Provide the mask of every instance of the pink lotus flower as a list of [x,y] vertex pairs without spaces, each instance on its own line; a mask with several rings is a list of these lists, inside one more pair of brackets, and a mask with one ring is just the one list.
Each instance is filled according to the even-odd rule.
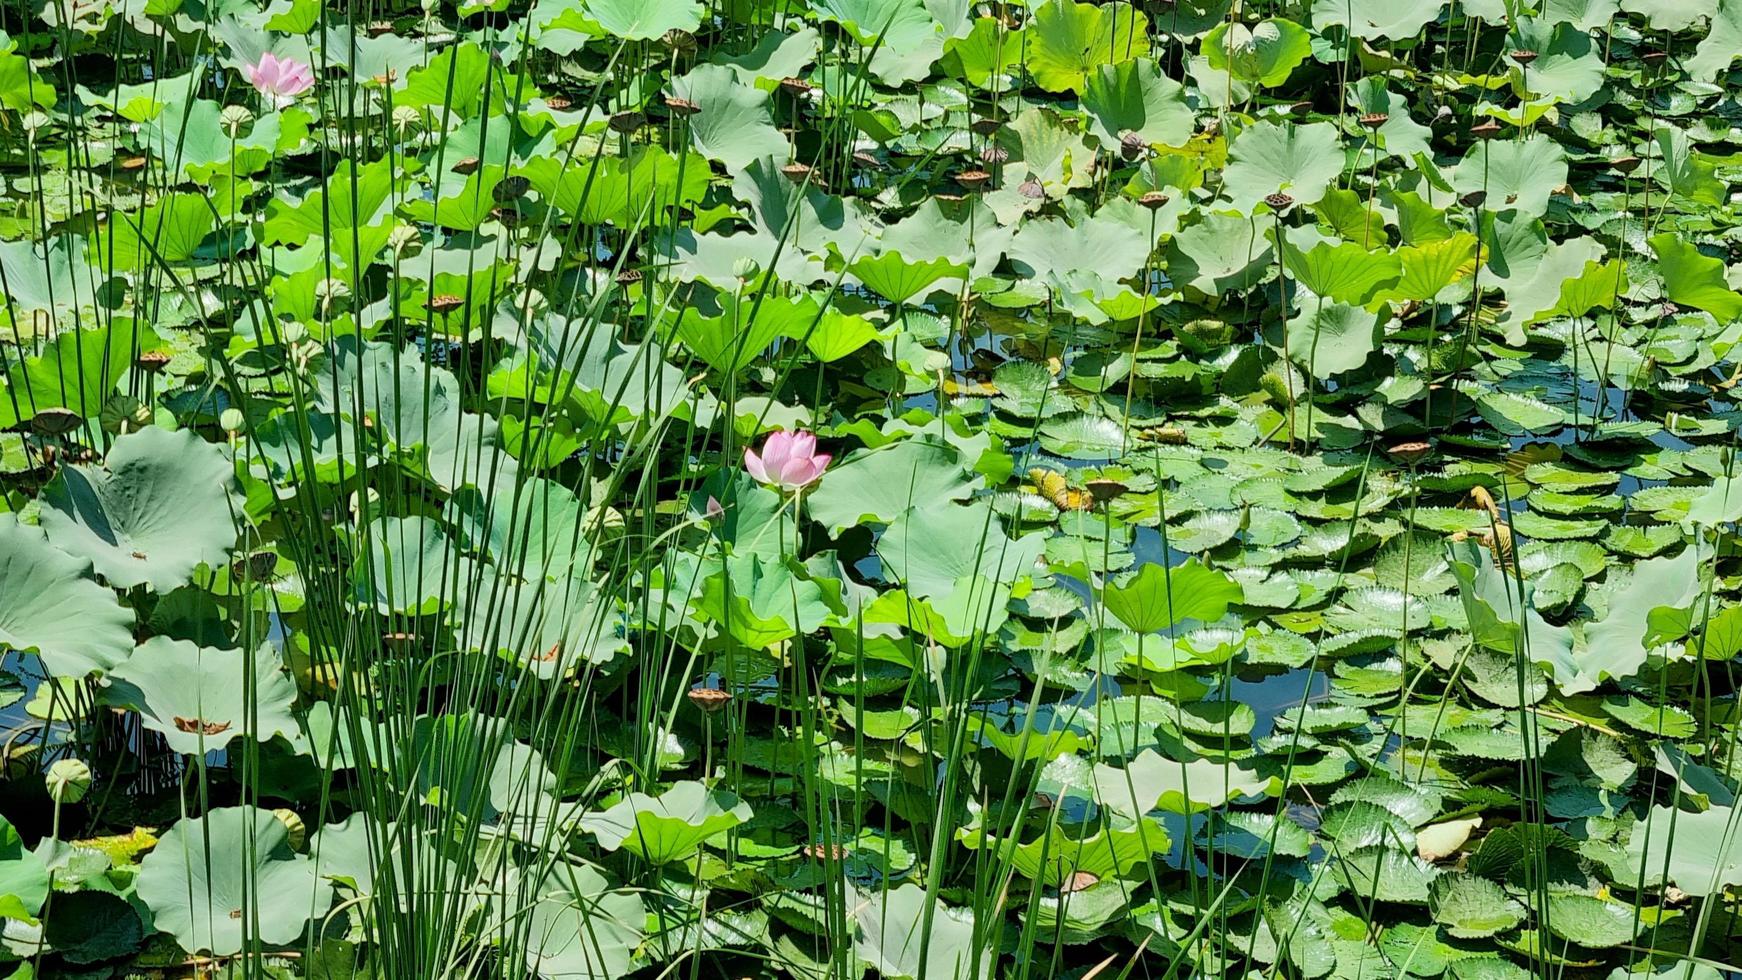
[[813,433],[803,431],[791,432],[781,430],[773,433],[764,441],[761,456],[748,448],[745,452],[745,469],[758,481],[783,490],[796,491],[816,481],[832,459],[832,455],[816,453],[816,439]]
[[280,59],[269,53],[262,55],[259,63],[247,67],[247,74],[254,87],[263,95],[271,99],[275,108],[283,108],[293,103],[297,96],[313,87],[314,79],[310,65],[290,58]]

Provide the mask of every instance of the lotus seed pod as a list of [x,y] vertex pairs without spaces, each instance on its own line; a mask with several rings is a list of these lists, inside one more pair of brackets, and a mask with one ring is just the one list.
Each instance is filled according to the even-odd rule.
[[421,244],[421,233],[416,226],[408,224],[396,225],[389,235],[388,244],[395,254],[401,254],[416,245]]
[[233,137],[239,134],[243,127],[247,126],[254,118],[252,111],[242,105],[232,105],[224,108],[220,114],[220,120],[226,134]]
[[93,781],[93,774],[90,768],[83,760],[69,757],[57,761],[50,766],[45,775],[45,783],[50,797],[56,804],[77,803],[85,797]]
[[273,816],[286,828],[288,842],[292,850],[301,852],[307,840],[307,829],[303,818],[293,810],[288,808],[277,808],[272,811]]
[[419,109],[409,106],[396,106],[392,113],[391,120],[393,125],[403,133],[408,132],[420,126],[422,122],[422,114]]

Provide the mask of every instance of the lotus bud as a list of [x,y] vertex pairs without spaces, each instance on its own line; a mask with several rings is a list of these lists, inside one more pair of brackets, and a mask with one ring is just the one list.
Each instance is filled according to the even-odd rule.
[[93,781],[92,769],[82,760],[70,757],[58,760],[50,766],[45,774],[45,783],[50,798],[57,804],[77,803],[86,796]]
[[307,829],[303,818],[293,810],[288,808],[277,808],[272,811],[272,815],[286,828],[289,845],[293,851],[301,851],[306,843],[307,837]]
[[224,108],[220,114],[220,122],[226,134],[233,138],[237,137],[245,126],[253,121],[254,115],[252,111],[245,106],[237,105],[232,105]]
[[245,417],[241,410],[232,407],[224,409],[219,415],[219,426],[233,436],[242,429],[245,423]]

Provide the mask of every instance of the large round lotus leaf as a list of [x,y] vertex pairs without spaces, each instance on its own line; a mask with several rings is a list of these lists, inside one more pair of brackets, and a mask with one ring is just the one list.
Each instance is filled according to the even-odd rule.
[[139,917],[125,899],[104,891],[81,891],[57,896],[44,923],[44,937],[62,959],[74,964],[84,964],[116,959],[135,952],[143,942],[144,932]]
[[532,904],[523,932],[510,931],[510,936],[524,935],[527,968],[537,975],[554,980],[618,980],[634,971],[634,955],[642,942],[647,914],[641,897],[631,892],[611,890],[603,875],[587,866],[562,866],[552,871],[551,887]]
[[435,612],[455,591],[449,583],[465,580],[443,524],[431,517],[383,517],[370,523],[356,546],[365,558],[354,565],[351,574],[357,602],[373,604],[383,612]]
[[885,977],[918,980],[968,980],[989,975],[993,953],[976,941],[975,918],[972,909],[952,907],[928,898],[925,887],[910,883],[878,892],[860,893],[855,890],[849,898],[858,955]]
[[455,493],[448,503],[447,516],[453,521],[468,549],[478,552],[500,566],[516,569],[523,578],[538,574],[553,579],[565,576],[571,568],[590,562],[593,551],[588,535],[595,528],[585,520],[586,504],[569,488],[551,480],[535,478],[522,481],[509,480],[489,493],[470,486]]
[[621,616],[614,607],[611,598],[593,582],[571,576],[550,580],[521,581],[493,573],[484,573],[467,594],[461,636],[466,649],[503,656],[541,678],[564,676],[587,664],[606,664],[630,649]]
[[942,502],[960,500],[972,494],[983,482],[980,476],[965,471],[957,449],[919,436],[853,454],[826,473],[820,484],[803,498],[810,517],[838,534],[847,527],[868,521],[887,525],[913,508],[934,506]]
[[251,655],[242,650],[207,647],[188,641],[159,636],[142,643],[127,661],[112,670],[105,701],[137,710],[145,727],[161,734],[171,749],[183,754],[201,754],[222,749],[238,736],[250,735],[263,742],[280,734],[293,738],[301,732],[291,709],[297,695],[295,684],[284,671],[278,656],[269,644],[262,644]]
[[675,784],[659,797],[633,792],[607,810],[588,813],[581,818],[580,827],[594,834],[607,850],[625,849],[657,865],[688,858],[708,839],[751,818],[751,806],[729,793],[712,791],[700,782],[686,781]]
[[1131,630],[1141,633],[1156,632],[1188,620],[1211,622],[1222,617],[1230,603],[1242,601],[1244,593],[1240,585],[1225,575],[1193,560],[1171,569],[1151,562],[1121,583],[1110,584],[1103,590],[1102,601],[1110,613]]
[[183,819],[168,830],[141,863],[136,890],[153,915],[156,928],[171,933],[184,950],[226,956],[240,952],[248,936],[273,947],[294,943],[310,919],[326,913],[333,897],[329,884],[317,875],[311,860],[290,850],[286,827],[271,811],[247,806],[214,809],[202,817]]
[[117,603],[113,592],[89,578],[90,562],[64,553],[49,543],[38,529],[22,525],[10,514],[0,516],[0,647],[37,654],[51,673],[61,677],[77,677],[111,668],[125,657],[132,644],[133,614]]
[[1301,126],[1260,121],[1244,131],[1234,140],[1225,177],[1225,188],[1236,210],[1248,214],[1266,197],[1279,192],[1290,196],[1296,204],[1305,205],[1316,203],[1343,170],[1344,160],[1335,127],[1328,123],[1315,123]]
[[702,5],[693,0],[587,0],[584,8],[587,15],[610,35],[623,40],[644,41],[655,39],[672,30],[693,31],[700,25]]
[[768,93],[738,81],[732,68],[721,65],[704,64],[672,81],[672,90],[676,95],[697,105],[700,111],[690,120],[689,131],[693,148],[711,160],[716,160],[735,170],[744,168],[754,161],[770,156],[785,157],[786,140],[771,120]]
[[228,490],[234,479],[232,465],[222,450],[185,430],[174,432],[150,426],[117,439],[102,466],[67,466],[42,492],[42,523],[54,544],[76,556],[90,560],[98,573],[113,586],[124,588],[145,585],[164,593],[187,582],[200,564],[216,565],[225,560],[236,538],[235,509]]

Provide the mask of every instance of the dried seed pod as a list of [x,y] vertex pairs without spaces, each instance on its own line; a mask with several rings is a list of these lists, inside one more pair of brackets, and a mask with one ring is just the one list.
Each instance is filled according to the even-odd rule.
[[1286,210],[1295,202],[1292,196],[1280,191],[1268,195],[1263,199],[1264,203],[1274,211],[1279,212]]
[[559,111],[568,110],[572,105],[572,101],[566,97],[553,95],[545,98],[545,104],[548,109]]
[[795,98],[803,98],[816,87],[809,82],[799,77],[785,77],[778,83],[782,91]]
[[163,371],[171,361],[171,355],[165,351],[147,351],[141,353],[135,361],[135,366],[142,371],[149,374],[157,374]]
[[975,133],[982,136],[991,136],[998,132],[1003,125],[1001,120],[992,116],[978,117],[970,123],[970,129]]
[[1154,211],[1161,209],[1171,200],[1170,196],[1164,192],[1152,190],[1144,193],[1138,200],[1139,204],[1148,209]]
[[1022,197],[1033,200],[1040,200],[1045,198],[1046,194],[1043,186],[1038,180],[1031,178],[1022,182],[1017,188],[1018,192]]
[[269,580],[275,570],[278,556],[273,552],[261,551],[233,560],[230,567],[232,578],[259,581]]
[[1309,99],[1292,103],[1287,110],[1293,115],[1302,116],[1309,114],[1313,109],[1313,104]]
[[824,844],[819,842],[805,845],[801,850],[804,856],[813,860],[841,862],[849,856],[850,852],[847,847],[839,843]]
[[1485,191],[1479,189],[1468,192],[1460,197],[1460,203],[1466,207],[1474,209],[1479,208],[1484,204],[1487,196]]
[[977,191],[990,180],[991,175],[983,170],[974,169],[961,172],[956,175],[957,182],[968,191]]
[[491,209],[490,216],[505,228],[511,230],[519,227],[522,222],[523,214],[518,208],[510,204],[498,206]]
[[716,713],[728,705],[735,698],[731,692],[719,688],[699,687],[690,689],[687,696],[690,702],[705,714],[712,714]]
[[464,175],[469,175],[477,171],[481,161],[476,157],[465,157],[454,164],[451,168],[452,172],[458,173]]
[[180,732],[191,734],[203,734],[209,736],[214,736],[228,730],[233,726],[231,722],[208,722],[199,717],[189,718],[179,717],[173,717],[173,724]]
[[882,170],[882,165],[876,156],[869,152],[865,151],[855,151],[852,155],[853,162],[861,167],[872,170]]
[[994,166],[1009,161],[1009,151],[997,145],[988,145],[981,150],[980,156],[983,163],[987,165]]
[[644,276],[642,270],[631,268],[626,268],[621,270],[615,275],[614,280],[619,286],[628,286],[642,281]]
[[796,185],[805,183],[812,175],[813,169],[810,165],[799,162],[793,162],[782,167],[781,172],[790,182]]
[[452,294],[437,294],[428,300],[428,308],[433,312],[440,315],[446,315],[463,307],[466,301],[463,297]]
[[1086,871],[1076,871],[1060,884],[1058,889],[1061,894],[1069,894],[1085,890],[1099,883],[1100,879],[1097,875]]
[[51,437],[60,437],[72,432],[83,425],[84,419],[79,413],[59,407],[41,409],[31,419],[32,429],[39,435]]
[[147,163],[147,158],[143,156],[131,156],[123,159],[120,163],[120,166],[123,171],[137,171],[144,168]]
[[520,175],[511,175],[503,178],[497,183],[493,191],[493,196],[497,203],[506,204],[521,199],[530,187],[529,179]]
[[1139,133],[1129,131],[1121,136],[1120,145],[1120,152],[1123,158],[1129,161],[1138,159],[1148,151],[1148,144]]
[[1661,50],[1653,50],[1641,54],[1641,60],[1648,66],[1654,68],[1660,67],[1667,62],[1669,55],[1667,51]]
[[1085,487],[1096,503],[1105,504],[1123,495],[1129,491],[1129,487],[1125,484],[1116,480],[1101,478],[1085,481]]
[[614,132],[626,135],[631,134],[641,128],[647,122],[644,114],[638,110],[628,110],[615,113],[609,117],[607,124]]
[[693,33],[679,28],[672,28],[664,33],[661,37],[661,43],[671,50],[679,52],[693,52],[697,46],[697,40]]
[[696,102],[673,95],[665,95],[664,100],[665,106],[674,117],[687,117],[692,116],[700,112],[700,106]]
[[1611,160],[1610,166],[1616,171],[1624,175],[1630,174],[1640,166],[1643,161],[1638,156],[1627,154]]
[[383,20],[371,22],[368,26],[367,30],[370,37],[379,37],[388,34],[393,33],[394,29],[393,22]]
[[1358,122],[1362,127],[1370,129],[1377,129],[1385,125],[1389,120],[1389,114],[1384,112],[1371,112],[1360,115]]
[[1488,119],[1474,125],[1470,129],[1470,134],[1480,139],[1491,139],[1502,131],[1501,125],[1493,119]]
[[1426,441],[1406,441],[1389,446],[1386,451],[1393,458],[1407,465],[1413,465],[1430,455],[1432,446]]
[[1522,66],[1527,66],[1536,60],[1540,56],[1537,51],[1530,49],[1516,49],[1510,52],[1510,58]]

